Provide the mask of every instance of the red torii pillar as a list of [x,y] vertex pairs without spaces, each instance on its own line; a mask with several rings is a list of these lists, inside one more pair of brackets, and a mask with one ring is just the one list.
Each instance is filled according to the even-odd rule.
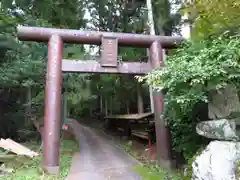
[[63,42],[60,36],[56,35],[52,35],[49,40],[48,47],[48,55],[47,70],[45,92],[45,96],[44,119],[44,138],[43,143],[44,159],[43,163],[44,167],[49,173],[53,174],[57,174],[59,171],[59,157],[60,135],[60,125],[61,113],[62,107],[61,109],[62,99],[61,93],[62,87],[62,60],[63,46]]
[[[167,168],[171,166],[171,138],[169,128],[165,125],[164,121],[161,117],[162,112],[163,114],[164,108],[164,97],[162,92],[161,91],[159,92],[153,91],[153,100],[154,108],[155,126],[156,136],[157,156],[159,161],[160,159],[160,165],[163,167],[167,167]],[[151,63],[153,69],[158,68],[164,65],[163,56],[163,52],[162,47],[159,41],[154,41],[150,47],[149,52]]]
[[[71,71],[73,67],[68,65],[68,67],[62,67],[62,59],[63,43],[84,44],[100,45],[102,41],[102,37],[109,37],[117,39],[118,46],[128,46],[150,48],[150,63],[152,68],[160,67],[163,63],[162,48],[171,48],[176,47],[177,44],[184,40],[182,37],[157,36],[138,34],[89,31],[71,30],[50,28],[28,27],[20,26],[17,28],[19,40],[42,42],[48,42],[48,60],[46,82],[44,124],[44,145],[43,154],[44,152],[43,165],[45,170],[50,173],[56,174],[59,170],[60,128],[61,108],[62,70],[67,69]],[[171,142],[169,130],[165,125],[163,121],[160,117],[163,111],[164,105],[164,99],[161,92],[154,92],[153,98],[154,100],[155,125],[156,129],[157,145],[157,154],[160,161],[160,165],[167,167],[169,167],[171,163]],[[133,74],[143,73],[137,69],[131,72],[124,66],[122,70],[110,69],[105,68],[104,73],[121,73],[123,72]],[[86,72],[82,68],[78,71],[75,67],[74,72]],[[140,67],[143,65],[135,64],[134,67]],[[92,72],[99,72],[103,70],[95,71],[93,68]],[[146,71],[149,68],[145,68]]]

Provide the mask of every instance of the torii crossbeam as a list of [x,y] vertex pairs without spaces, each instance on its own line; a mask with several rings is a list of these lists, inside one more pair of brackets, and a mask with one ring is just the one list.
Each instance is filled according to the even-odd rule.
[[[157,36],[138,34],[91,31],[72,30],[62,29],[31,27],[19,26],[17,29],[19,39],[25,41],[48,42],[48,57],[46,81],[44,124],[44,147],[43,151],[44,155],[43,161],[44,169],[50,173],[58,173],[59,169],[59,158],[60,136],[61,103],[62,71],[67,72],[78,72],[107,73],[144,74],[155,68],[161,67],[163,63],[162,49],[173,48],[177,47],[178,44],[184,40],[182,37]],[[171,159],[171,141],[169,131],[160,117],[164,107],[164,100],[161,92],[154,92],[153,95],[156,133],[157,141],[157,156],[161,159],[160,163],[164,166],[169,166]],[[63,43],[84,44],[101,45],[102,47],[101,57],[99,62],[92,61],[78,61],[62,60]],[[131,62],[124,62],[119,64],[117,60],[118,56],[118,46],[127,46],[149,48],[150,52],[149,60],[147,63]]]

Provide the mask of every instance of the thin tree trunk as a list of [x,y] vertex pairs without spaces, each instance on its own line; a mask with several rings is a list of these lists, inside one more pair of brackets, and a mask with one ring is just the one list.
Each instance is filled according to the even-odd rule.
[[103,113],[103,98],[100,94],[100,113]]
[[[149,30],[150,35],[155,35],[154,20],[153,21],[152,5],[151,0],[146,0],[146,4],[148,12],[148,21],[147,25]],[[153,95],[153,89],[150,85],[149,87],[150,101],[151,108],[151,112],[154,113]],[[147,49],[147,54],[149,58],[149,49]]]
[[31,92],[31,87],[28,87],[27,90],[27,95],[26,102],[27,106],[26,104],[25,115],[25,119],[28,126],[30,124],[31,112],[31,95],[32,97]]
[[106,98],[105,100],[105,116],[109,115],[108,114],[108,102]]
[[61,126],[65,123],[68,116],[67,115],[67,92],[63,92],[62,97],[62,122]]
[[138,107],[138,112],[139,114],[144,113],[144,107],[142,94],[141,90],[141,86],[140,83],[137,82],[137,93]]
[[42,149],[43,145],[43,139],[44,133],[43,128],[41,122],[41,120],[37,121],[39,120],[35,119],[37,118],[32,116],[32,103],[31,105],[32,98],[31,100],[32,94],[32,89],[33,88],[29,87],[27,89],[27,99],[26,114],[26,119],[28,124],[33,123],[33,124],[39,133],[41,138],[41,144],[39,150],[40,151]]
[[38,121],[34,118],[36,117],[31,117],[32,122],[36,128],[37,130],[40,134],[41,140],[41,144],[39,148],[39,152],[42,148],[43,146],[44,141],[43,143],[44,136],[43,138],[44,134],[44,129],[42,125],[41,126],[41,122]]
[[113,111],[113,97],[111,95],[110,100],[110,115],[112,115]]
[[[171,160],[170,154],[165,152],[171,152],[171,146],[170,148],[171,141],[169,140],[170,134],[169,128],[165,126],[164,122],[162,121],[164,120],[157,116],[159,116],[159,114],[155,114],[155,123],[156,139],[157,157],[157,158],[159,165],[164,164],[163,161],[169,162],[169,166],[171,164],[170,160]],[[155,30],[154,26],[153,13],[152,4],[151,0],[146,0],[146,3],[148,11],[148,21],[149,25],[150,35],[155,35]],[[165,56],[165,51],[164,49],[162,53],[163,57],[163,62],[165,62],[166,54]],[[163,29],[164,28],[160,27],[161,30],[160,35],[164,35]],[[150,147],[149,155],[151,155],[151,149]],[[151,89],[150,93],[152,91],[152,87]],[[152,111],[153,112],[154,112],[153,108]],[[159,99],[158,99],[159,101],[161,100]],[[161,99],[162,101],[164,100],[162,99]],[[164,160],[163,158],[164,156]]]
[[92,106],[90,106],[89,110],[89,114],[91,118],[92,116],[92,111],[93,113]]
[[130,114],[130,105],[128,99],[126,102],[126,106],[127,114]]
[[[191,38],[192,28],[192,24],[188,22],[184,22],[182,26],[182,33],[183,37],[187,38],[185,39],[189,39]],[[191,14],[187,12],[183,15],[182,20],[184,21],[189,20]]]
[[151,0],[146,0],[146,4],[148,12],[148,28],[149,26],[150,35],[155,35],[154,21],[153,16],[152,4]]
[[[153,16],[152,1],[150,0],[146,0],[146,4],[148,12],[148,22],[147,27],[148,25],[150,35],[154,35],[156,34],[155,32],[154,21]],[[151,108],[151,112],[154,113],[153,95],[153,89],[150,85],[149,87],[150,98]],[[166,57],[166,53],[164,49],[163,50],[163,61],[165,62]],[[160,35],[164,35],[165,34],[162,27],[160,27]],[[147,51],[148,57],[149,55],[149,48]]]

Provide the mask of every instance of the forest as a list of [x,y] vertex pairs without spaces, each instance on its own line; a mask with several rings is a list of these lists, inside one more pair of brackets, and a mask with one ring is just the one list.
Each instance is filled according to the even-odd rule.
[[[171,132],[172,150],[182,158],[185,164],[192,159],[198,150],[207,145],[209,140],[196,134],[196,126],[198,122],[208,120],[207,107],[208,95],[211,91],[220,89],[232,82],[238,89],[240,85],[240,51],[240,43],[239,39],[240,27],[240,2],[236,0],[197,0],[193,2],[185,0],[152,0],[152,7],[155,35],[181,35],[181,28],[184,23],[191,23],[191,40],[185,41],[178,49],[168,50],[164,68],[156,69],[146,75],[139,77],[127,75],[63,73],[63,90],[67,100],[67,116],[73,118],[100,119],[107,115],[139,113],[139,109],[145,112],[151,111],[151,105],[149,91],[149,86],[163,91],[166,103],[163,116]],[[10,138],[18,142],[39,141],[39,134],[28,135],[42,123],[44,107],[45,81],[47,57],[47,44],[19,41],[16,34],[16,29],[18,25],[85,30],[132,33],[149,34],[148,14],[145,1],[107,0],[13,0],[1,0],[0,5],[0,116],[1,121],[0,132],[0,138]],[[64,44],[64,58],[86,60],[90,57],[98,56],[100,51],[99,46]],[[146,48],[130,48],[120,47],[118,52],[123,61],[143,61],[148,54]],[[189,14],[188,20],[182,18],[185,13]]]

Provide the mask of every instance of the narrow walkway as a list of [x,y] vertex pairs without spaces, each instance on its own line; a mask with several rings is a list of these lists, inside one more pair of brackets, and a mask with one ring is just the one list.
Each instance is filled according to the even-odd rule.
[[77,137],[80,143],[80,152],[75,154],[73,158],[72,168],[71,168],[69,176],[68,175],[67,180],[143,180],[136,173],[132,171],[133,167],[140,164],[135,160],[126,154],[123,150],[119,148],[108,138],[101,132],[97,132],[90,128],[79,124],[76,120],[70,120],[69,125],[74,128],[74,133],[77,134]]

